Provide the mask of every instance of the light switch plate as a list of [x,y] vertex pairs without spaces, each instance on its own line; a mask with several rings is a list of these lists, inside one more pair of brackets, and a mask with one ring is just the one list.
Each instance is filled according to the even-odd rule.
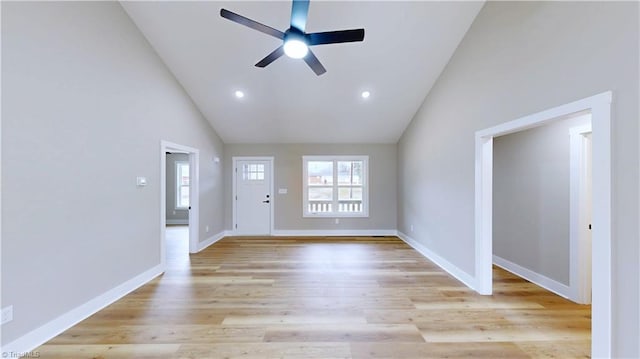
[[287,194],[288,191],[287,188],[279,188],[278,191],[279,194]]

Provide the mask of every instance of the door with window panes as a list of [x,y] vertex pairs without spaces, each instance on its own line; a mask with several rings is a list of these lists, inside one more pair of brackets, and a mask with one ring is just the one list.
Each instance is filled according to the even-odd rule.
[[246,235],[261,235],[270,234],[271,220],[271,207],[272,203],[271,192],[271,162],[266,160],[237,160],[235,169],[236,173],[236,192],[234,200],[236,201],[236,218],[235,229],[237,234]]

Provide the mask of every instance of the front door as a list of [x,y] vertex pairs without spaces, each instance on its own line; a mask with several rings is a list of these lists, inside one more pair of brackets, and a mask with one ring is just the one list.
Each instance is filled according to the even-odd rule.
[[271,208],[273,201],[271,190],[272,186],[271,181],[272,161],[268,159],[238,159],[234,161],[235,167],[235,190],[234,199],[236,203],[235,210],[235,233],[241,235],[269,235],[271,230]]

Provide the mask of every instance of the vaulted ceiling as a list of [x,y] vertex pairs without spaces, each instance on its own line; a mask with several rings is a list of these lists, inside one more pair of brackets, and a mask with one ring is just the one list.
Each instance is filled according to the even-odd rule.
[[[280,45],[280,40],[221,18],[218,12],[224,8],[283,31],[288,28],[291,11],[291,1],[235,2],[121,2],[124,8],[225,143],[396,143],[450,58],[482,6],[483,2],[432,1],[424,2],[408,2],[310,1],[307,33],[356,28],[365,28],[365,41],[361,42],[315,46],[312,50],[328,71],[317,77],[304,61],[282,57],[264,69],[253,65]],[[239,99],[234,96],[236,90],[244,91],[245,96]],[[362,99],[361,93],[366,90],[372,94],[368,99]]]

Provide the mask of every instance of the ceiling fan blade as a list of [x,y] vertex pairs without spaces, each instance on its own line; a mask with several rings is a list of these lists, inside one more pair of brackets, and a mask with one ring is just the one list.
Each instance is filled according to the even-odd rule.
[[308,54],[304,57],[304,60],[315,73],[319,76],[325,73],[327,71],[324,67],[320,62],[313,52],[309,49],[309,50]]
[[265,67],[280,57],[284,54],[284,50],[283,45],[282,45],[277,48],[271,53],[254,65],[258,67],[264,68]]
[[304,33],[306,25],[309,6],[309,0],[292,0],[291,26],[299,30]]
[[309,45],[319,45],[337,43],[353,42],[364,41],[364,29],[353,29],[351,30],[344,30],[324,32],[315,33],[311,33],[306,35]]
[[284,39],[284,33],[278,30],[245,17],[241,15],[232,12],[225,9],[221,9],[220,14],[222,17],[237,23],[248,27],[261,32],[272,36],[282,40]]

